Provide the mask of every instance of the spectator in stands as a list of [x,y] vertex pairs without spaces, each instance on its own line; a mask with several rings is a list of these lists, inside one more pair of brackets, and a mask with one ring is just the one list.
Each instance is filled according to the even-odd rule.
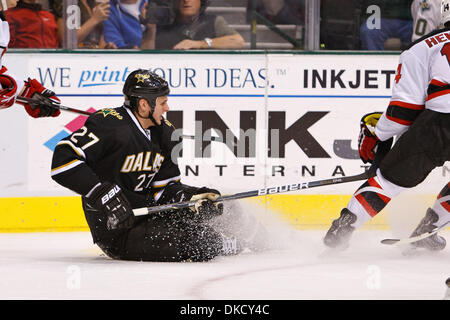
[[140,21],[140,17],[142,9],[147,0],[110,0],[110,14],[108,18],[104,23],[104,38],[107,43],[112,43],[116,48],[123,49],[136,49],[140,48],[143,34],[143,26]]
[[320,37],[321,49],[330,50],[360,50],[360,35],[359,37],[361,22],[361,0],[348,0],[344,1],[328,0],[321,0],[320,5]]
[[295,25],[304,24],[304,17],[303,13],[305,9],[305,0],[256,0],[256,8],[253,8],[253,1],[249,0],[251,1],[247,1],[247,20],[250,24],[252,18],[251,14],[253,9],[259,14],[271,22],[275,24],[293,24]]
[[[81,25],[77,32],[78,47],[83,48],[115,48],[114,43],[105,43],[103,35],[103,22],[109,17],[110,11],[110,7],[109,0],[102,1],[96,0],[79,0],[80,18]],[[62,5],[63,0],[50,0],[49,4],[56,18],[60,42],[62,42],[63,30]]]
[[183,50],[192,49],[239,49],[245,46],[244,40],[240,34],[228,25],[223,17],[205,13],[207,4],[207,0],[179,0],[178,5],[174,13],[174,22],[167,24],[155,24],[147,19],[147,6],[145,6],[143,11],[142,20],[146,27],[143,38],[142,49],[179,49]]
[[425,35],[437,29],[441,22],[441,0],[414,0],[411,5],[411,12],[413,19],[413,30],[412,41],[415,41]]
[[402,44],[400,49],[406,48],[411,42],[413,23],[411,15],[411,0],[363,0],[362,11],[363,17],[363,21],[361,25],[360,32],[361,46],[363,50],[384,50],[386,40],[390,38],[399,38]]
[[42,5],[38,3],[38,0],[20,0],[15,8],[10,9],[4,13],[9,25],[11,38],[10,40],[9,47],[14,48],[59,48],[59,43],[55,16],[50,12],[42,9]]

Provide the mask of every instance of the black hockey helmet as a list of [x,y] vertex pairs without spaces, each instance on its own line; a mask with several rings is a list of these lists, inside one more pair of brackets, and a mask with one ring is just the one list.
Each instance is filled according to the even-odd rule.
[[161,77],[152,71],[143,69],[139,69],[130,73],[124,84],[123,93],[125,96],[125,106],[126,106],[132,109],[137,107],[138,101],[142,98],[147,100],[153,111],[156,104],[156,99],[161,96],[166,96],[171,92],[168,83]]

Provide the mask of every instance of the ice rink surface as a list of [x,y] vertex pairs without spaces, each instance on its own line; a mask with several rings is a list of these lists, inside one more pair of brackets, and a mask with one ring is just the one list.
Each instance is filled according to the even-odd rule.
[[[114,261],[104,255],[92,242],[89,232],[0,234],[0,299],[7,300],[14,299],[80,299],[223,300],[256,300],[351,299],[362,300],[383,299],[394,300],[405,299],[442,300],[447,292],[444,282],[450,275],[450,246],[441,252],[405,256],[399,248],[380,244],[381,239],[394,236],[391,231],[359,230],[354,234],[350,248],[338,254],[329,254],[322,244],[323,231],[297,230],[289,226],[277,227],[269,232],[274,249],[260,253],[248,252],[236,256],[220,257],[205,263],[165,263]],[[440,233],[450,241],[450,231]]]

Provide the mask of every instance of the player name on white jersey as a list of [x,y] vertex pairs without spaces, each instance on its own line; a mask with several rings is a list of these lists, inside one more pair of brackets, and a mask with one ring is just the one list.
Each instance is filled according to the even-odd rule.
[[445,32],[433,36],[429,38],[425,39],[425,42],[428,46],[430,48],[441,43],[448,42],[450,39],[450,32]]

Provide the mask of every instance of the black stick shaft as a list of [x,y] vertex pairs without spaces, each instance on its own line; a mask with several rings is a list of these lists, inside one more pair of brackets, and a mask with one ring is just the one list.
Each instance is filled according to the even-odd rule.
[[[369,178],[374,175],[374,170],[369,170],[358,175],[321,180],[306,182],[302,182],[286,185],[266,188],[222,196],[220,196],[215,202],[221,201],[234,200],[258,196],[270,195],[275,194],[296,191],[317,187],[364,180]],[[155,213],[163,211],[180,209],[194,206],[197,201],[186,201],[182,202],[151,207],[146,208],[136,209],[136,215],[142,215]]]
[[[46,105],[53,107],[53,108],[71,112],[88,116],[92,114],[91,112],[86,111],[73,108],[62,105],[61,105],[49,103]],[[27,103],[31,105],[35,105],[39,104],[39,101],[37,101],[31,98],[28,98],[19,96],[15,100],[23,103]]]
[[[212,136],[212,137],[205,138],[203,141],[213,141],[224,142],[223,140],[217,137]],[[184,134],[180,136],[185,139],[190,139],[194,140],[198,138],[194,135],[184,135]],[[201,137],[200,139],[202,139]]]

